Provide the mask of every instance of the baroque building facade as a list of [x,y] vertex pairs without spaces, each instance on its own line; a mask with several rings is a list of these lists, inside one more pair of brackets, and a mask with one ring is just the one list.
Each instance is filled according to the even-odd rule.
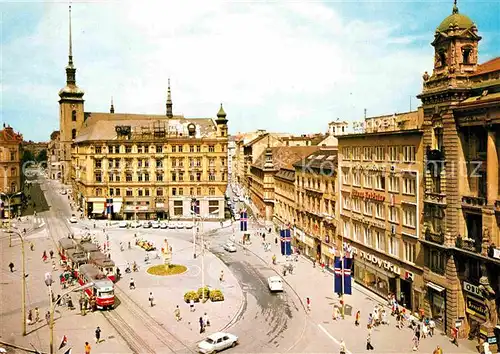
[[424,277],[427,287],[426,310],[448,333],[459,322],[459,336],[478,336],[491,342],[500,340],[497,325],[500,300],[500,235],[499,159],[500,139],[500,57],[479,64],[479,30],[470,18],[460,12],[455,2],[451,15],[444,19],[436,30],[432,44],[434,48],[434,66],[431,74],[423,73],[423,91],[419,94],[424,112],[424,127],[423,143],[426,149],[425,161],[424,226],[421,239],[425,252]]
[[2,217],[11,217],[20,212],[22,200],[22,196],[19,194],[22,190],[22,168],[21,164],[22,156],[22,146],[23,138],[21,134],[15,132],[13,128],[4,124],[3,128],[0,132],[0,198],[2,203],[1,208]]
[[76,69],[73,62],[71,34],[71,11],[70,7],[70,32],[69,58],[66,70],[66,85],[59,93],[60,114],[59,159],[63,184],[71,181],[73,197],[83,214],[90,217],[100,217],[132,219],[191,218],[194,213],[206,218],[224,218],[226,188],[228,179],[228,122],[222,104],[215,118],[186,118],[181,115],[174,115],[169,82],[165,115],[117,113],[112,100],[109,113],[84,112],[84,93],[76,84]]

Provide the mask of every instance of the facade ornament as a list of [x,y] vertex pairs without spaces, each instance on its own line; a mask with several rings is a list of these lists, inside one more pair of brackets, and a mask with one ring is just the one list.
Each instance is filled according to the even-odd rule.
[[425,71],[422,77],[424,81],[424,82],[428,81],[430,77],[427,71]]
[[479,281],[479,288],[485,300],[486,312],[486,318],[483,324],[484,326],[489,328],[497,326],[498,319],[496,303],[495,298],[496,297],[495,292],[491,286],[487,274],[485,265],[483,264],[481,267],[481,271],[482,275]]

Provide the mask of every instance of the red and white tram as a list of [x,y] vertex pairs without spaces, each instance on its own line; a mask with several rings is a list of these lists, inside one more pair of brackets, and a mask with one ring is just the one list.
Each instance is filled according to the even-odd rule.
[[117,281],[116,270],[116,266],[114,261],[113,261],[100,251],[94,252],[89,252],[89,263],[96,265],[101,273],[105,274],[111,281],[115,282]]
[[68,253],[70,250],[74,250],[78,247],[77,246],[76,242],[72,239],[68,238],[63,238],[59,240],[59,253],[62,263],[66,263],[68,260]]
[[98,309],[104,309],[113,308],[115,299],[114,294],[114,283],[102,273],[99,270],[94,264],[84,264],[79,267],[78,278],[79,285],[84,285],[89,283],[93,283],[93,286],[85,290],[86,295],[90,298],[95,297],[96,304]]

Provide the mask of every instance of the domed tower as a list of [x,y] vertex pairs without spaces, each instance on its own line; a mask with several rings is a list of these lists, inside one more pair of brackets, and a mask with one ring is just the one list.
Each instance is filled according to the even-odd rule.
[[431,44],[434,46],[435,50],[433,77],[445,75],[456,76],[462,76],[474,72],[476,69],[478,61],[478,43],[481,39],[476,26],[472,20],[467,16],[459,12],[456,0],[455,0],[452,10],[452,14],[445,18],[436,29],[434,40]]
[[217,123],[218,131],[218,135],[222,137],[227,137],[228,133],[228,129],[227,124],[228,120],[226,119],[226,115],[221,102],[220,108],[217,114],[216,125]]

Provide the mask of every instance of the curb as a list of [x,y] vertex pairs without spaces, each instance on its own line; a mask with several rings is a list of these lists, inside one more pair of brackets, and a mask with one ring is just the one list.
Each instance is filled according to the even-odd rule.
[[5,346],[31,353],[45,354],[49,354],[48,353],[39,351],[34,349],[30,349],[16,345],[12,344],[2,341],[0,341],[0,345],[1,344]]
[[[308,312],[304,303],[302,299],[294,288],[285,278],[286,277],[281,277],[281,276],[279,272],[273,267],[270,268],[276,273],[276,274],[282,278],[285,283],[291,288],[294,293],[298,298],[305,312],[308,313]],[[245,249],[250,252],[258,258],[265,264],[267,264],[267,263],[263,258],[247,247],[238,243],[237,245],[240,247]]]
[[240,305],[236,313],[235,314],[225,326],[221,328],[218,332],[222,332],[236,324],[236,321],[235,321],[243,311],[245,304],[243,291],[240,284],[239,283],[237,284],[240,285],[241,295],[240,298]]

